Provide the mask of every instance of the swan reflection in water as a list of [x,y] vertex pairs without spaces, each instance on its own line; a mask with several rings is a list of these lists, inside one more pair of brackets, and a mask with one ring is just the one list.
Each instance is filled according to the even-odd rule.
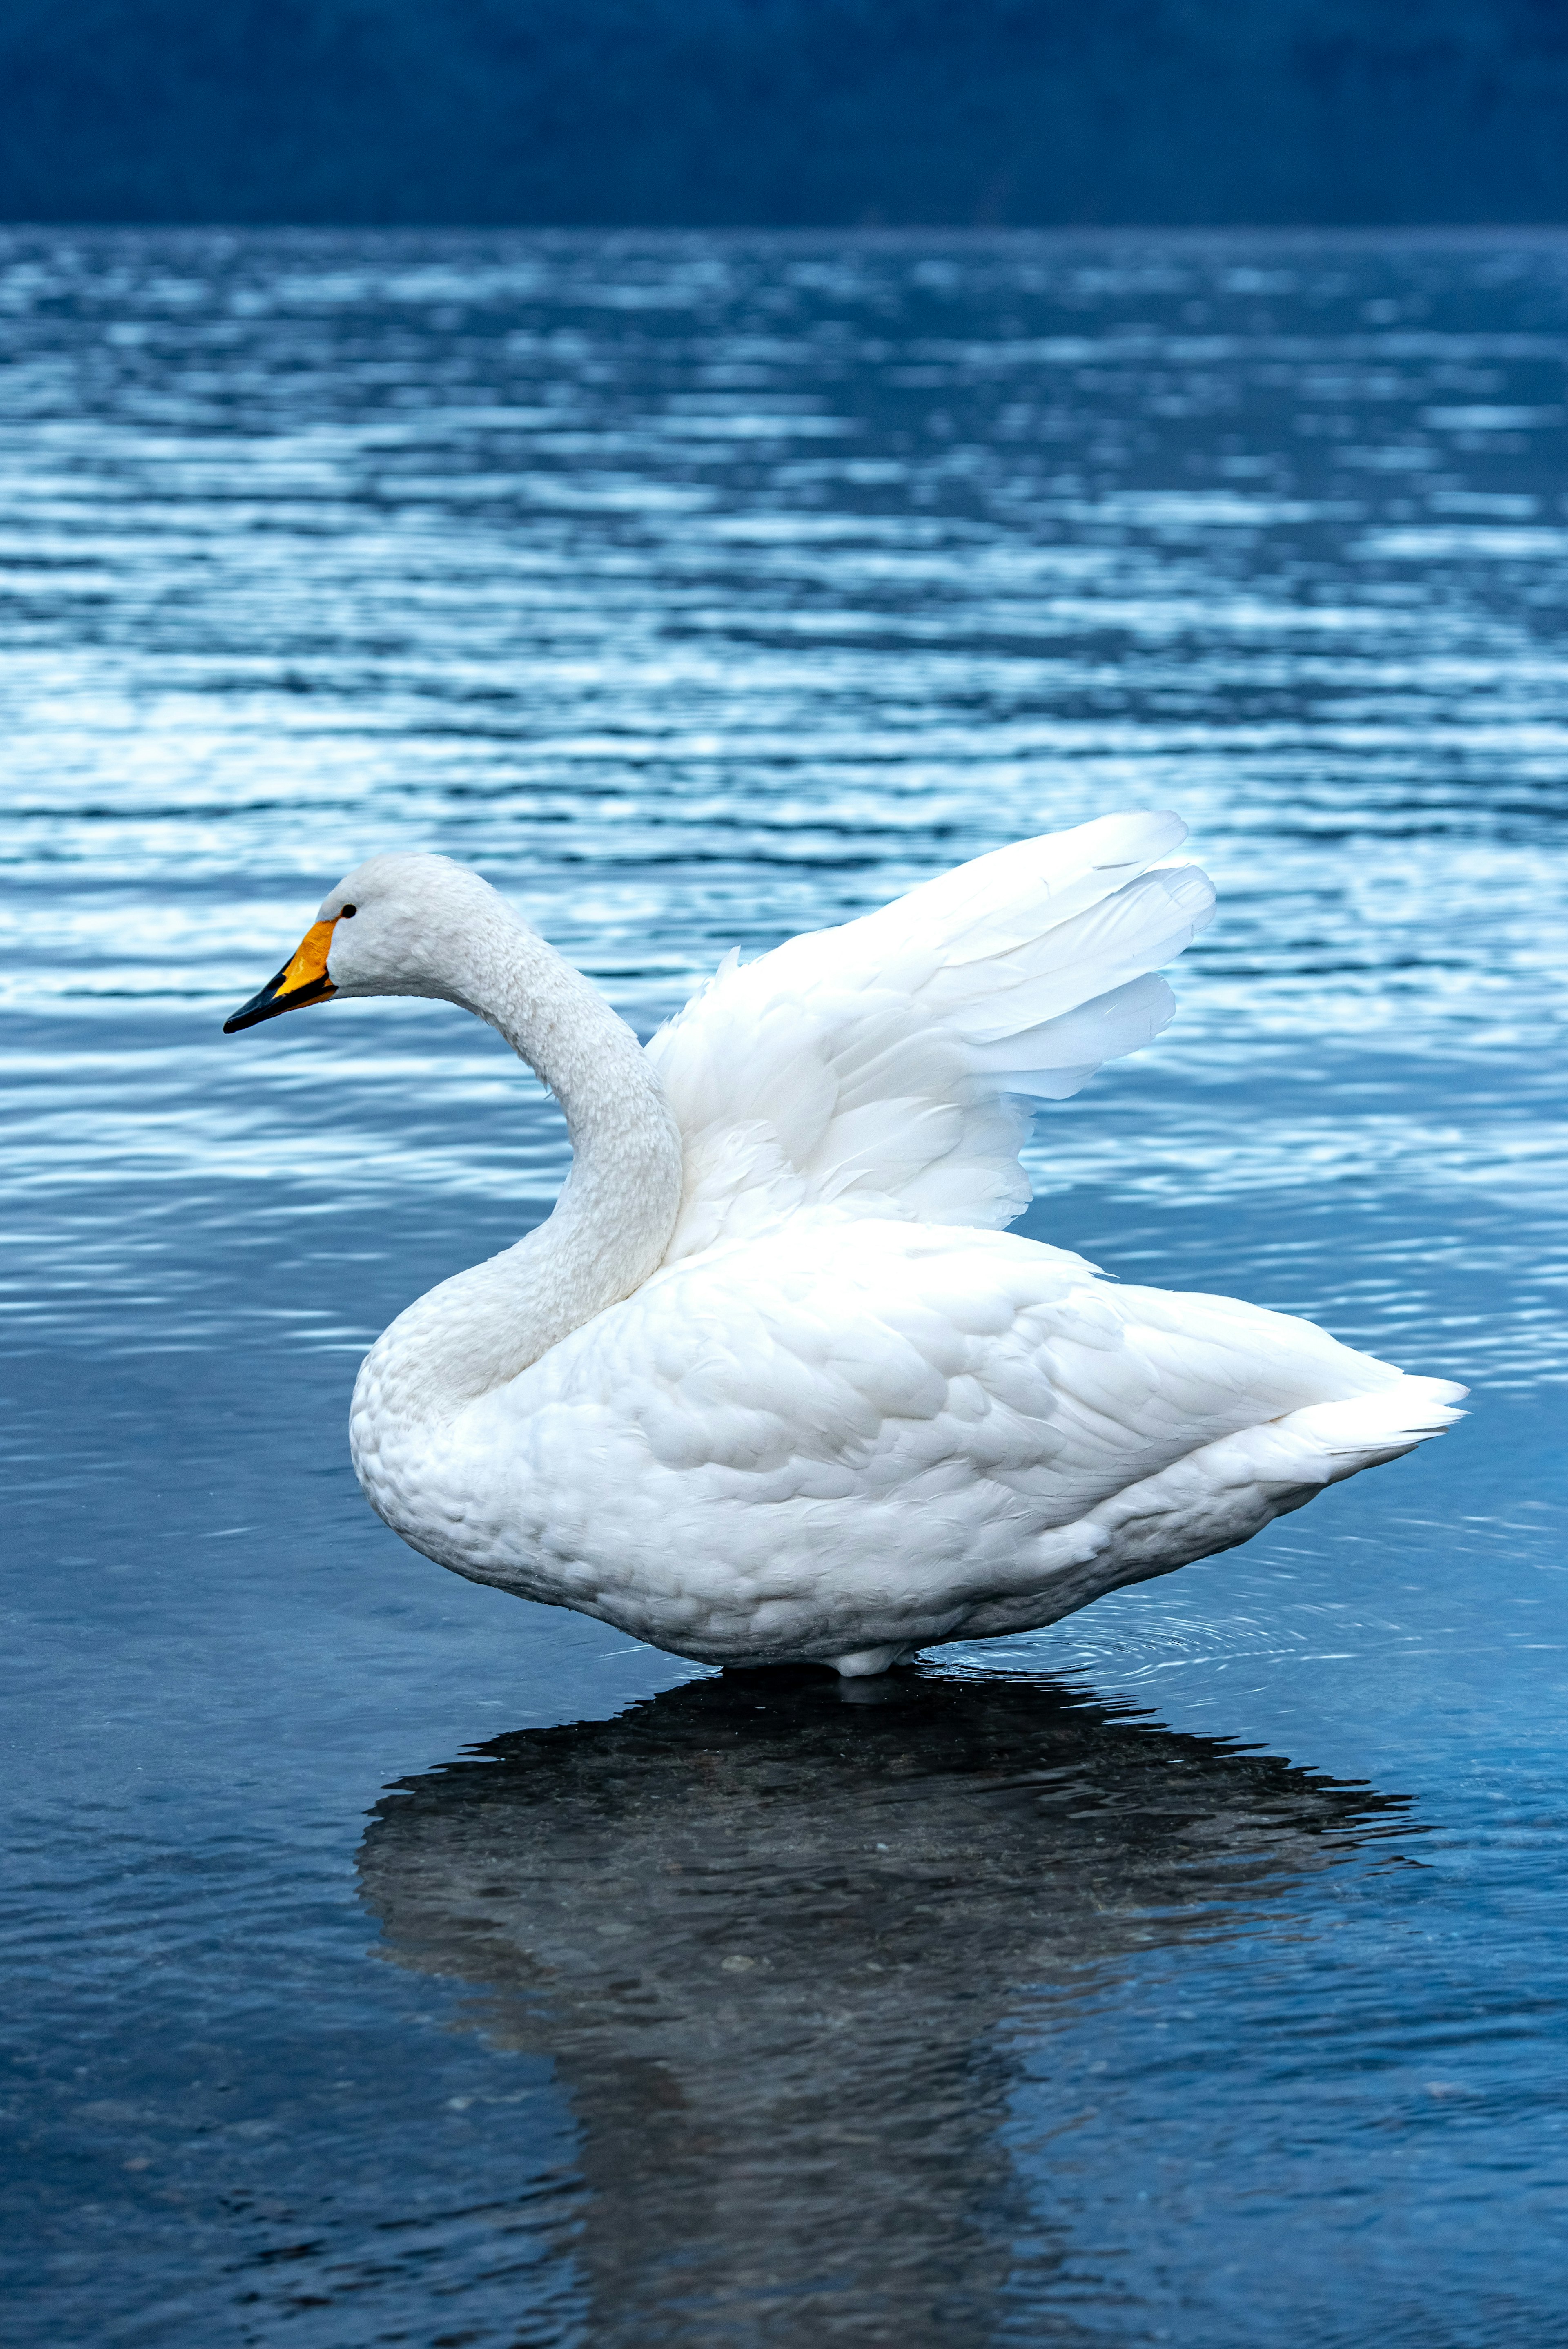
[[[1056,2255],[1015,2182],[1005,2138],[1035,1992],[1090,1991],[1140,1951],[1240,1929],[1273,1899],[1389,1826],[1404,1805],[1267,1757],[1156,1728],[1038,1678],[915,1670],[858,1686],[806,1668],[699,1679],[603,1722],[515,1733],[391,1792],[377,1807],[359,1857],[364,1892],[397,1962],[471,1983],[484,1994],[476,2020],[496,2044],[550,2055],[575,2112],[586,2195],[578,2251],[595,2343],[933,2344],[987,2338]],[[1051,2340],[1088,2338],[1053,2313]]]

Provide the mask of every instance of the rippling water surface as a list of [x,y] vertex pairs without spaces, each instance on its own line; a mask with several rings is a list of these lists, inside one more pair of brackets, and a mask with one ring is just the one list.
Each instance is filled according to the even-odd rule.
[[[1568,526],[1568,243],[1559,240],[790,240],[115,236],[0,236],[0,733],[5,813],[11,1814],[10,2339],[26,2344],[1033,2344],[1543,2349],[1563,2340],[1568,2083],[1563,1493]],[[1475,1390],[1451,1439],[1333,1493],[1252,1544],[1020,1640],[934,1651],[919,1672],[847,1691],[818,1673],[722,1677],[440,1573],[371,1519],[346,1468],[344,1416],[357,1352],[409,1297],[541,1216],[564,1166],[561,1123],[493,1036],[444,1006],[342,1004],[226,1041],[220,1018],[276,968],[336,874],[374,848],[431,845],[478,864],[647,1031],[718,958],[867,908],[964,856],[1119,804],[1181,810],[1222,912],[1178,970],[1179,1024],[1038,1124],[1028,1227],[1135,1278],[1233,1290]]]

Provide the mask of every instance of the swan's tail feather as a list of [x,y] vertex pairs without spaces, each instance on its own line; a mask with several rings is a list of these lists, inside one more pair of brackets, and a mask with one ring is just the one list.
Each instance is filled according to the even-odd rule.
[[[1042,1536],[1026,1567],[1041,1579],[975,1609],[963,1624],[964,1636],[987,1636],[1056,1619],[1110,1588],[1152,1578],[1250,1540],[1274,1518],[1299,1509],[1329,1485],[1406,1453],[1464,1415],[1457,1407],[1467,1390],[1449,1381],[1391,1372],[1387,1384],[1345,1398],[1301,1407],[1202,1445],[1147,1477],[1121,1486],[1076,1522]],[[1361,1357],[1370,1370],[1387,1369]]]
[[1451,1381],[1406,1374],[1384,1390],[1332,1402],[1305,1406],[1277,1423],[1321,1457],[1325,1466],[1324,1482],[1336,1482],[1364,1467],[1397,1457],[1444,1431],[1467,1414],[1459,1407],[1469,1390]]

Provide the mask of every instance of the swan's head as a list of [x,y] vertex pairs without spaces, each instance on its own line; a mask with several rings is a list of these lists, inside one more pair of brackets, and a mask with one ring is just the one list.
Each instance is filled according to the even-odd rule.
[[480,875],[445,857],[419,853],[371,857],[348,874],[325,897],[314,924],[293,956],[270,982],[223,1023],[223,1033],[232,1033],[294,1009],[339,996],[413,995],[463,1000],[460,978],[478,959],[483,941],[500,923],[517,926],[505,904]]

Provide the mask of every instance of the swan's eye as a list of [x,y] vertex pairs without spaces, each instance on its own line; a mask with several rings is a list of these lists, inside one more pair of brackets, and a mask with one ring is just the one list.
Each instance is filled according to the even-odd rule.
[[355,904],[347,904],[341,907],[338,918],[348,918],[356,915],[357,909]]

